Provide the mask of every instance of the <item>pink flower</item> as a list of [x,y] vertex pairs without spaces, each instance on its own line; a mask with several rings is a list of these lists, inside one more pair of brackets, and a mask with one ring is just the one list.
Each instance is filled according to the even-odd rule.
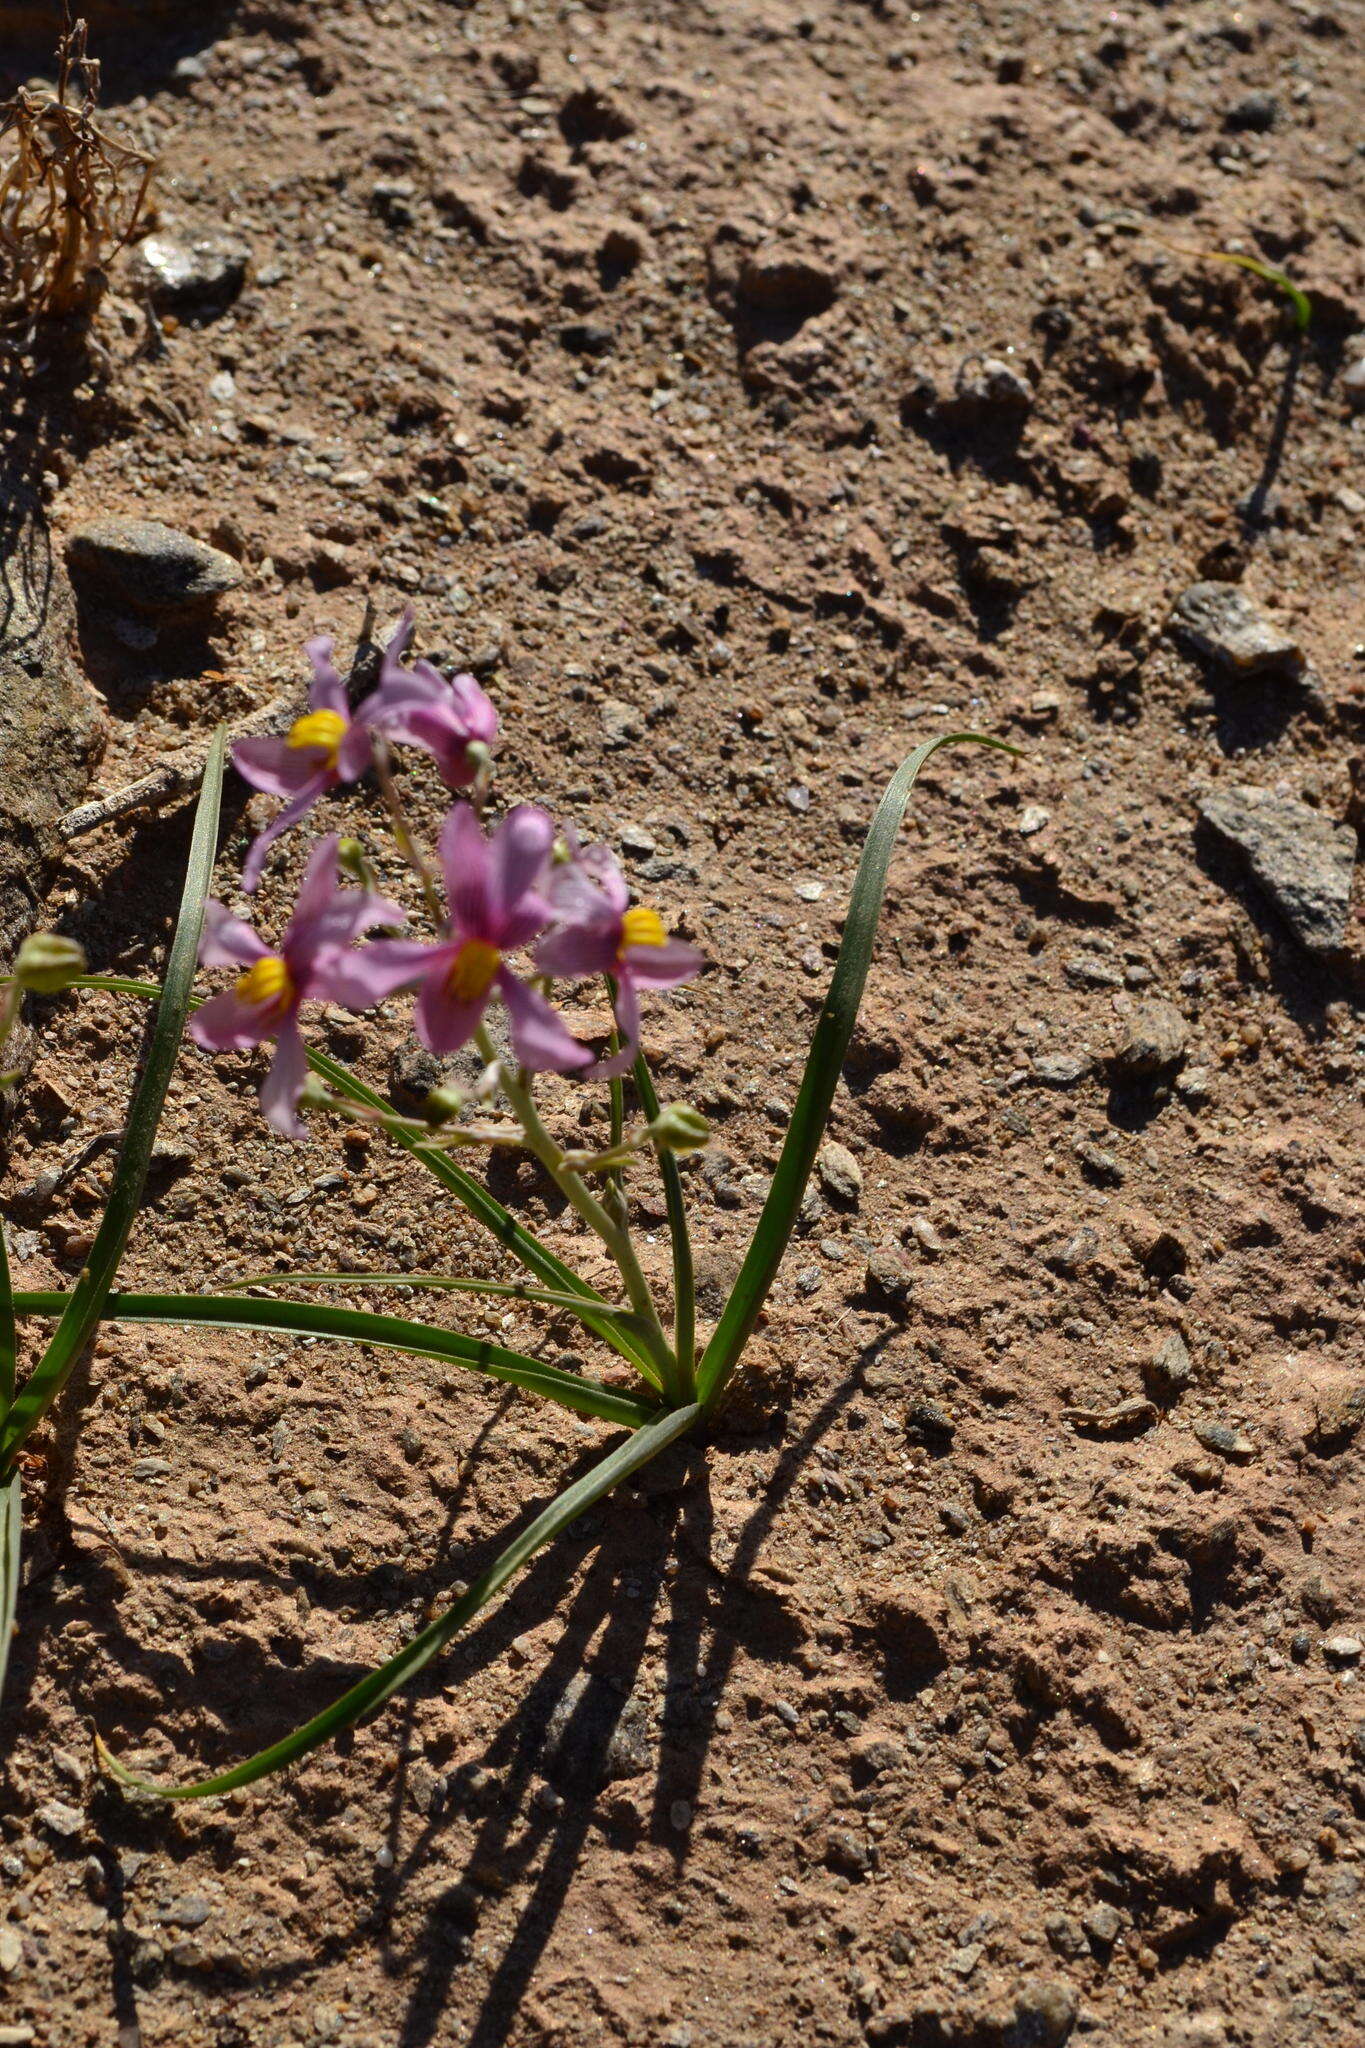
[[530,943],[548,924],[551,910],[539,891],[556,832],[546,812],[529,804],[513,809],[487,840],[471,808],[459,803],[446,821],[439,844],[450,914],[450,939],[433,946],[381,939],[366,951],[418,989],[416,1034],[432,1052],[445,1056],[465,1044],[478,1027],[495,988],[507,1009],[512,1047],[520,1064],[537,1071],[573,1071],[591,1063],[591,1053],[570,1035],[544,996],[511,971],[504,955]]
[[348,709],[345,686],[331,659],[333,641],[326,637],[309,640],[305,649],[314,669],[308,712],[296,720],[285,737],[240,740],[232,750],[237,771],[255,788],[290,799],[277,817],[258,835],[249,852],[242,879],[242,889],[250,895],[258,887],[269,848],[279,836],[300,820],[324,792],[363,775],[372,759],[364,706],[353,720]]
[[447,681],[432,664],[421,658],[405,669],[400,660],[412,631],[412,616],[409,610],[384,655],[379,685],[356,715],[390,740],[416,745],[434,757],[443,780],[450,789],[464,789],[476,779],[478,757],[471,757],[470,746],[490,747],[496,739],[500,723],[495,708],[472,674],[458,674]]
[[639,988],[668,988],[686,981],[699,972],[705,960],[697,949],[667,935],[657,912],[645,906],[629,907],[629,888],[609,848],[599,845],[580,850],[571,838],[569,860],[553,869],[545,889],[558,925],[535,949],[535,964],[550,975],[579,978],[601,974],[611,977],[617,988],[617,1016],[623,1042],[620,1051],[594,1069],[600,1075],[618,1074],[634,1062],[640,1033]]
[[378,945],[355,950],[351,943],[370,927],[403,923],[403,909],[370,891],[339,888],[336,882],[337,835],[330,835],[314,847],[293,914],[277,951],[272,952],[252,928],[213,899],[207,903],[198,957],[205,966],[239,968],[235,985],[207,1001],[192,1017],[189,1030],[198,1044],[212,1050],[243,1049],[274,1038],[276,1053],[261,1092],[262,1111],[273,1128],[287,1135],[303,1135],[296,1108],[307,1074],[306,1053],[297,1023],[300,1005],[307,1000],[331,1001],[356,1010],[369,1007],[391,993],[401,980],[377,958]]

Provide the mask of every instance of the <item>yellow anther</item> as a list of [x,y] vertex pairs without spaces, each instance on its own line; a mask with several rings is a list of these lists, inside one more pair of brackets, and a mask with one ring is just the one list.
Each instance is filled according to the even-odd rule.
[[635,946],[663,946],[668,939],[659,914],[650,907],[636,906],[627,910],[622,917],[622,950]]
[[310,748],[324,751],[326,768],[336,770],[340,747],[347,731],[347,720],[338,712],[327,708],[305,714],[295,722],[288,733],[286,744],[289,748],[300,749]]
[[501,955],[498,949],[488,942],[472,939],[463,944],[452,965],[447,980],[447,990],[453,1000],[463,1003],[477,1002],[486,994],[501,964]]
[[293,996],[293,984],[287,964],[281,956],[267,955],[258,959],[235,983],[235,992],[240,1000],[250,1005],[269,1004],[278,1009],[286,1008]]

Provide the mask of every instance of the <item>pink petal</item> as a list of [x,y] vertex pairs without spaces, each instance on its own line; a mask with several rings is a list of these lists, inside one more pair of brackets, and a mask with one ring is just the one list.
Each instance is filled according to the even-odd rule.
[[633,980],[638,986],[664,988],[675,986],[699,973],[705,964],[705,956],[695,948],[677,939],[670,939],[661,945],[637,945],[627,947],[621,955],[623,980]]
[[241,886],[244,893],[253,894],[262,876],[268,851],[273,843],[304,816],[329,785],[330,776],[325,772],[316,775],[257,837],[250,850],[244,867]]
[[268,953],[268,948],[251,926],[231,914],[221,902],[211,899],[206,902],[198,956],[201,964],[213,968],[247,967]]
[[619,951],[621,931],[619,915],[608,911],[595,922],[571,923],[543,939],[535,948],[534,958],[538,969],[556,976],[578,979],[613,971]]
[[627,1071],[633,1064],[639,1050],[641,1023],[637,994],[629,976],[623,976],[616,985],[615,1014],[621,1044],[617,1052],[599,1061],[586,1078],[613,1078]]
[[373,756],[370,734],[365,725],[357,721],[351,721],[338,749],[336,775],[338,781],[348,782],[359,780],[371,765]]
[[332,710],[345,717],[348,713],[345,684],[331,659],[334,643],[330,637],[318,636],[305,643],[305,652],[313,667],[314,677],[309,694],[310,710]]
[[273,1035],[279,1012],[274,1002],[244,1003],[231,987],[209,999],[191,1017],[188,1028],[195,1042],[208,1050],[241,1050],[259,1043]]
[[[420,1041],[433,1053],[442,1056],[455,1052],[469,1041],[484,1015],[487,1003],[487,995],[470,1002],[457,1001],[447,993],[445,971],[432,971],[427,975],[418,998],[415,1011],[415,1028]],[[447,963],[452,956],[450,949],[436,949],[447,954]]]
[[281,1029],[272,1063],[260,1092],[261,1107],[267,1122],[281,1134],[298,1137],[305,1134],[303,1124],[297,1114],[297,1104],[307,1077],[307,1053],[296,1023],[292,1018]]
[[368,1009],[404,986],[419,982],[430,964],[433,948],[413,942],[379,940],[366,947],[330,950],[315,961],[306,992],[311,997],[357,1010]]
[[440,833],[439,852],[447,886],[447,896],[453,924],[463,934],[496,940],[493,936],[493,914],[490,899],[490,850],[476,817],[468,805],[461,802],[452,809]]
[[513,1048],[520,1063],[533,1071],[573,1072],[592,1064],[592,1052],[574,1039],[545,998],[504,968],[497,975],[497,985],[507,1010]]
[[[499,928],[526,896],[536,888],[554,845],[555,827],[548,813],[537,806],[525,804],[513,808],[498,826],[489,844],[489,894],[492,911]],[[507,939],[509,945],[526,941]]]
[[332,833],[326,835],[316,843],[309,857],[288,929],[285,934],[286,944],[292,935],[326,916],[337,893],[337,855],[340,834]]
[[290,747],[284,738],[241,739],[232,749],[233,762],[238,771],[254,788],[287,798],[295,795],[324,770],[323,749]]

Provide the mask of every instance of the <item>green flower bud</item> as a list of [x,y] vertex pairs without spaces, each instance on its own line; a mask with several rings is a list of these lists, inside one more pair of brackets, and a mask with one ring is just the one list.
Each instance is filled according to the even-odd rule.
[[339,840],[337,851],[338,867],[353,879],[366,884],[372,881],[372,871],[361,842],[353,837],[344,837]]
[[422,1114],[425,1120],[433,1125],[441,1125],[449,1122],[462,1113],[466,1104],[465,1093],[457,1087],[446,1085],[431,1090],[424,1101]]
[[55,994],[68,987],[74,979],[88,974],[86,955],[78,942],[55,934],[34,933],[24,941],[14,963],[13,976],[18,986],[30,992],[45,995]]
[[671,1104],[663,1107],[658,1115],[646,1128],[646,1134],[660,1150],[683,1154],[699,1150],[708,1143],[711,1135],[708,1122],[700,1112],[685,1104]]
[[329,1107],[332,1100],[330,1093],[325,1084],[318,1075],[310,1073],[303,1084],[299,1097],[298,1106],[301,1111],[311,1109],[320,1109]]

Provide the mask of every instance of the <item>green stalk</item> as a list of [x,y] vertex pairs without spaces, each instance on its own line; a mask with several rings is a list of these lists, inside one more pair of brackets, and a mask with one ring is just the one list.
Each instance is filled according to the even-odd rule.
[[[674,1346],[680,1370],[680,1379],[690,1398],[695,1398],[696,1309],[694,1263],[680,1168],[673,1153],[661,1146],[656,1148],[664,1191],[673,1262],[674,1290]],[[645,1117],[652,1122],[659,1114],[658,1098],[643,1053],[635,1061],[633,1072],[637,1091]]]
[[[628,1227],[619,1224],[573,1171],[565,1166],[563,1153],[541,1121],[528,1088],[503,1068],[501,1088],[524,1130],[528,1147],[544,1166],[579,1215],[605,1244],[620,1272],[632,1306],[650,1332],[650,1353],[662,1376],[665,1398],[671,1406],[678,1406],[683,1397],[677,1362],[664,1334],[648,1282],[639,1265]],[[477,1028],[474,1044],[487,1065],[498,1061],[498,1055],[485,1026]]]
[[[234,1295],[112,1293],[104,1310],[107,1320],[253,1330],[261,1329],[358,1343],[456,1364],[487,1378],[520,1386],[577,1412],[633,1426],[655,1414],[655,1405],[607,1388],[589,1377],[565,1371],[493,1343],[404,1319],[310,1302],[264,1300]],[[52,1292],[21,1292],[14,1297],[18,1311],[38,1315],[58,1314],[70,1297]]]
[[783,1148],[754,1237],[698,1371],[698,1396],[708,1410],[713,1408],[742,1355],[781,1263],[825,1127],[861,1001],[884,896],[888,869],[911,790],[923,766],[942,746],[977,744],[1013,755],[1018,751],[1002,740],[968,732],[942,735],[916,748],[893,777],[874,816],[857,871],[833,975],[817,1025]]
[[0,1485],[11,1476],[19,1450],[58,1398],[100,1320],[139,1206],[155,1137],[178,1052],[190,1001],[205,903],[214,863],[225,750],[225,731],[220,726],[206,760],[178,918],[145,1064],[132,1102],[106,1208],[89,1259],[65,1303],[61,1318],[43,1357],[0,1424]]

